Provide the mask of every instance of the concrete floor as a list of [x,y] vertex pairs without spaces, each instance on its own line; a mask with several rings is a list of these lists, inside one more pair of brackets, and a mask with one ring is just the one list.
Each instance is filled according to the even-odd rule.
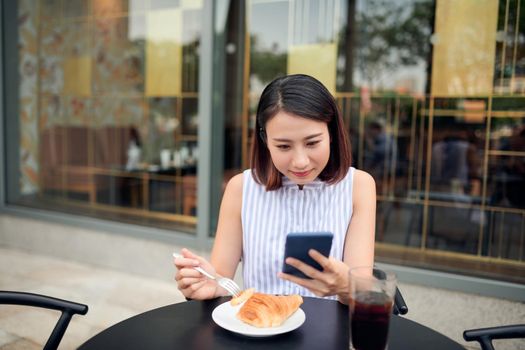
[[[91,337],[106,328],[120,321],[145,311],[165,305],[185,301],[171,278],[163,279],[146,277],[64,260],[10,248],[0,247],[0,290],[17,290],[45,294],[90,305],[86,316],[74,316],[61,343],[60,349],[74,349]],[[502,324],[523,323],[525,319],[525,304],[409,284],[400,283],[400,287],[409,307],[408,318],[434,329],[463,344],[469,349],[480,349],[475,344],[464,342],[461,336],[463,329],[485,327]],[[58,317],[58,313],[27,307],[1,305],[0,310],[0,349],[41,349]],[[495,341],[498,350],[510,350],[525,349],[525,340]]]

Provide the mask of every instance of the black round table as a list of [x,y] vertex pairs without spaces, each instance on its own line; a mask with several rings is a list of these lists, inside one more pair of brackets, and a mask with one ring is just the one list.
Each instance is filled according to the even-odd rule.
[[[213,322],[211,315],[215,307],[230,299],[228,297],[205,301],[192,301],[166,306],[143,313],[123,321],[107,329],[85,342],[79,349],[193,349],[197,350],[210,349],[321,349],[325,350],[338,349],[348,349],[349,337],[349,322],[348,307],[335,301],[313,298],[304,298],[304,303],[301,307],[306,315],[306,321],[301,327],[288,333],[264,338],[252,338],[236,334],[223,329]],[[464,349],[462,346],[436,331],[405,318],[392,315],[388,350],[433,350]]]

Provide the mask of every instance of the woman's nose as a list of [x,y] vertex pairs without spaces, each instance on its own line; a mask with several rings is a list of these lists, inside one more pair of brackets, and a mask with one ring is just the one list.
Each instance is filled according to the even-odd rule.
[[305,151],[301,150],[299,150],[294,153],[294,156],[292,162],[292,166],[297,169],[303,169],[307,167],[309,163],[309,159],[308,155]]

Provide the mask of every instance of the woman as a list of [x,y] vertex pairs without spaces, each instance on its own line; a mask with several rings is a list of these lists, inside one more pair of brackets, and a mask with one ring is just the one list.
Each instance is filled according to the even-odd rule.
[[[186,249],[181,250],[184,258],[174,259],[178,271],[175,278],[181,291],[189,299],[207,299],[226,295],[226,291],[190,267],[197,266],[226,277],[234,277],[239,261],[243,262],[244,288],[254,287],[257,291],[272,294],[299,294],[305,296],[327,297],[347,303],[348,293],[348,270],[352,267],[373,264],[376,199],[374,180],[369,174],[351,167],[351,155],[348,137],[334,98],[318,80],[306,75],[291,75],[275,79],[264,89],[259,102],[256,119],[256,131],[251,154],[251,168],[232,178],[226,187],[221,205],[217,230],[210,263]],[[308,232],[327,231],[334,233],[332,248],[329,258],[312,249],[308,254],[324,268],[322,272],[292,258],[287,258],[286,263],[295,267],[312,279],[305,279],[282,273],[285,238],[289,232]]]

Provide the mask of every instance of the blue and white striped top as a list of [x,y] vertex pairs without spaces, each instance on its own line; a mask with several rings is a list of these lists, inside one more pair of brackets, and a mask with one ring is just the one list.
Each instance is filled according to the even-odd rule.
[[332,186],[318,179],[308,184],[304,185],[302,191],[297,185],[287,178],[283,177],[283,186],[277,190],[271,191],[266,191],[265,186],[256,183],[252,176],[252,169],[244,170],[243,175],[243,192],[241,217],[243,232],[243,252],[242,256],[243,266],[244,288],[254,287],[258,292],[273,294],[296,294],[315,297],[313,293],[298,285],[278,278],[276,274],[282,270],[286,235],[291,232],[303,232],[326,231],[332,232],[334,236],[330,255],[342,261],[345,238],[352,215],[352,188],[354,168],[350,168],[345,178]]

